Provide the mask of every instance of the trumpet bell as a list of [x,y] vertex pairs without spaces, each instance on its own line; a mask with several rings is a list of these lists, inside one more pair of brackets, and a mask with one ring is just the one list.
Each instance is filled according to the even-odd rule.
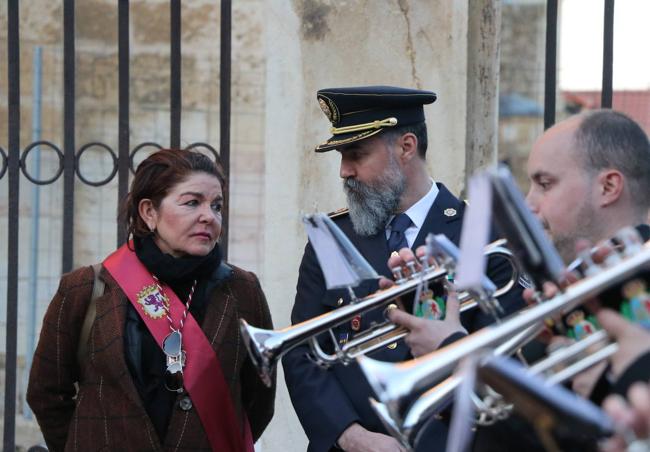
[[269,388],[272,384],[272,377],[275,366],[280,356],[279,347],[274,340],[279,333],[272,330],[267,330],[250,326],[244,319],[240,319],[240,330],[242,338],[251,359],[263,383]]
[[389,413],[396,419],[400,419],[402,416],[396,416],[400,411],[401,404],[399,395],[409,391],[411,389],[407,384],[403,386],[400,385],[401,378],[403,373],[409,372],[394,365],[394,363],[381,361],[364,356],[358,356],[357,361],[369,384],[379,400],[382,401]]

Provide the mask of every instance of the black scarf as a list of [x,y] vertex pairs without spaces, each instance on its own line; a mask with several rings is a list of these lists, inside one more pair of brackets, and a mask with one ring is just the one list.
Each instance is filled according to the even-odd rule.
[[181,284],[191,283],[194,279],[200,280],[209,277],[219,265],[222,259],[221,251],[218,244],[213,248],[211,252],[204,256],[186,256],[177,258],[162,252],[155,243],[152,235],[141,238],[135,238],[134,242],[136,255],[152,274],[172,287]]
[[[163,381],[165,369],[165,356],[135,309],[130,303],[126,318],[125,339],[125,351],[127,364],[145,408],[162,442],[163,442],[177,395],[165,389]],[[190,312],[199,325],[202,323],[205,305],[208,299],[207,294],[216,284],[213,277],[222,261],[222,256],[218,244],[205,256],[188,256],[177,258],[162,252],[155,243],[152,236],[134,239],[135,252],[138,258],[153,275],[170,287],[184,304],[195,279],[197,283],[190,307]]]

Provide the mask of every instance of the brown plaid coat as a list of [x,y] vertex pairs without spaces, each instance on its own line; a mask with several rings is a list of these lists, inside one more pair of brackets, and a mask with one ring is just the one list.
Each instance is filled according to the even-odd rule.
[[[97,299],[97,314],[88,341],[88,353],[80,369],[77,360],[78,341],[88,302],[91,296],[94,276],[91,266],[65,274],[45,316],[30,375],[27,399],[37,419],[49,449],[54,451],[153,451],[210,450],[209,442],[195,408],[183,412],[176,403],[170,422],[165,441],[161,444],[140,399],[125,360],[124,341],[125,315],[129,301],[110,274],[103,269],[99,275],[106,283],[105,293]],[[270,313],[263,293],[255,275],[234,267],[232,277],[215,289],[206,308],[202,328],[217,354],[225,378],[228,383],[236,411],[241,415],[242,407],[248,416],[254,439],[258,439],[273,415],[275,387],[266,388],[257,376],[239,335],[239,318],[245,318],[250,324],[266,328],[272,328]],[[78,394],[75,389],[76,381],[79,385]]]

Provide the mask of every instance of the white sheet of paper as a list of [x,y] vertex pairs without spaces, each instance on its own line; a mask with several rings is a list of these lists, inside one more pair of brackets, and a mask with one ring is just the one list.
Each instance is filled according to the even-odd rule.
[[464,452],[468,451],[473,437],[473,431],[475,416],[475,411],[472,399],[475,390],[477,361],[475,357],[471,356],[462,361],[454,374],[461,376],[461,382],[456,389],[454,395],[454,407],[448,435],[446,452]]
[[331,289],[349,287],[355,287],[362,281],[368,279],[375,279],[379,277],[377,273],[359,252],[345,235],[328,216],[322,213],[319,213],[304,217],[303,221],[312,246],[315,252],[326,282],[326,288]]
[[482,288],[485,281],[486,260],[484,254],[484,248],[488,243],[490,230],[492,206],[492,189],[486,173],[482,172],[475,175],[470,179],[468,192],[470,203],[465,210],[460,246],[460,253],[455,283],[459,289],[477,289]]

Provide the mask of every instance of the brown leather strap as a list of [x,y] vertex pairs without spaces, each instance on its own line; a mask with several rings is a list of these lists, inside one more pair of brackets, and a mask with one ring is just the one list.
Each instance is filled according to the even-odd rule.
[[77,353],[77,359],[80,371],[83,369],[84,359],[88,350],[88,343],[90,334],[96,315],[96,300],[103,294],[105,286],[104,281],[99,278],[99,273],[103,264],[100,263],[92,265],[94,277],[93,289],[82,327],[79,339],[79,343]]

